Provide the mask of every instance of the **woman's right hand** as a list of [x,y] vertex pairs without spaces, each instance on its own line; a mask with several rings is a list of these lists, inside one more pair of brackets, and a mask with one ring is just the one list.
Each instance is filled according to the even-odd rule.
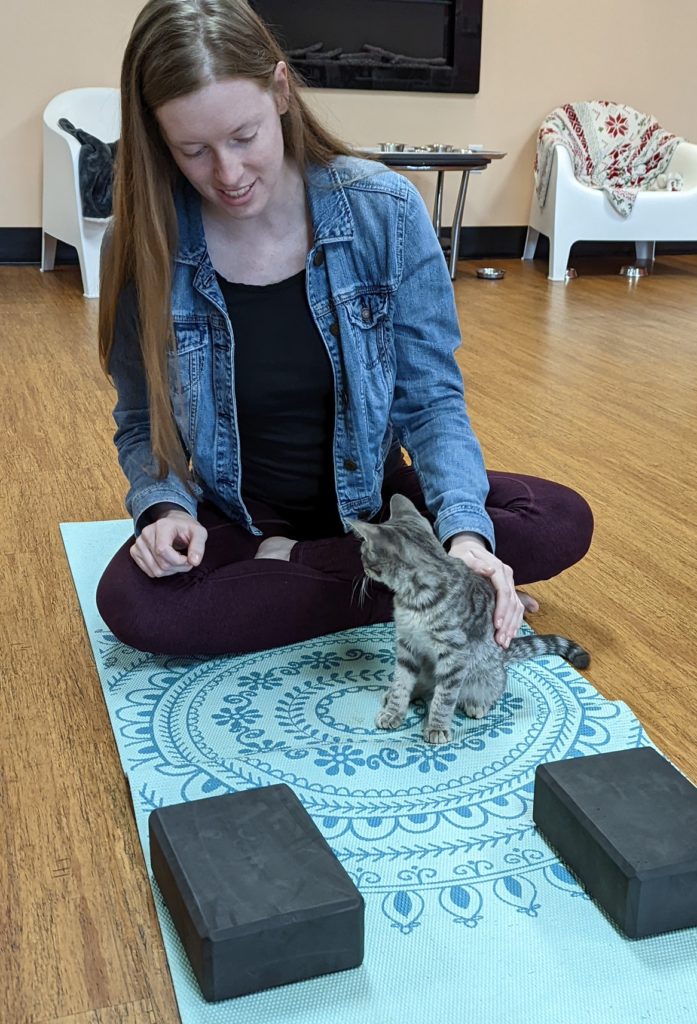
[[155,521],[144,528],[130,550],[130,555],[142,571],[152,578],[158,578],[189,571],[200,563],[203,557],[208,532],[198,521],[185,511],[177,509],[168,511]]

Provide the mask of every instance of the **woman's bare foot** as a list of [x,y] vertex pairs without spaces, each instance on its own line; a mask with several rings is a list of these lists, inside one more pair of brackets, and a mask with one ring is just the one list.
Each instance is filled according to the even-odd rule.
[[274,536],[263,539],[255,555],[255,558],[265,558],[289,561],[290,552],[297,542],[297,541],[281,536]]
[[536,599],[529,594],[523,591],[517,590],[516,593],[524,608],[524,615],[537,613],[540,607]]

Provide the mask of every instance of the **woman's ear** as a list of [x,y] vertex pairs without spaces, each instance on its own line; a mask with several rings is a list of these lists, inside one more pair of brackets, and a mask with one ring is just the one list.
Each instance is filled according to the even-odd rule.
[[290,100],[290,86],[288,76],[288,70],[285,62],[279,61],[276,66],[273,75],[273,86],[276,104],[279,115],[283,115],[288,111]]

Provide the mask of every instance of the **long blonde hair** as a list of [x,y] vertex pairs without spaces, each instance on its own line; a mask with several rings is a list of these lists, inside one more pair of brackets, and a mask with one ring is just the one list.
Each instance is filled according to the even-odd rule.
[[[288,61],[275,38],[245,0],[149,0],[136,19],[124,56],[121,77],[122,128],[115,171],[113,221],[109,242],[102,256],[99,317],[99,349],[101,365],[108,376],[119,299],[128,281],[135,286],[142,356],[148,386],[151,446],[161,479],[171,470],[188,483],[190,473],[173,415],[167,371],[167,351],[175,346],[171,311],[172,263],[177,243],[177,225],[174,200],[178,171],[162,136],[154,113],[163,103],[195,91],[212,82],[237,77],[251,78],[268,89],[274,86],[273,73],[279,61]],[[299,95],[300,81],[289,67],[289,107],[281,119],[285,150],[302,170],[310,163],[327,164],[337,155],[351,155],[352,150],[320,125]]]

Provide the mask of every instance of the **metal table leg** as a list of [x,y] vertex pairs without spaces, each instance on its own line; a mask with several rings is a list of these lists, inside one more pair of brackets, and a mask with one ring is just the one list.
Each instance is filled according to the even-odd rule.
[[444,183],[444,171],[438,170],[437,175],[433,219],[433,226],[437,236],[440,241],[441,235],[442,206]]
[[459,241],[468,184],[470,169],[465,169],[462,174],[451,231],[450,274],[451,280],[455,280],[459,246]]

